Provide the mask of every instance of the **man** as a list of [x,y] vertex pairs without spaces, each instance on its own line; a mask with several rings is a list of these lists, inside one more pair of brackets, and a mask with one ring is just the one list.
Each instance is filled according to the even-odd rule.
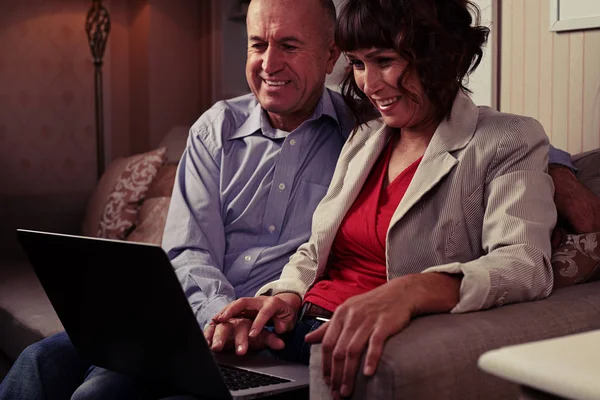
[[560,229],[564,229],[569,232],[574,233],[587,233],[600,231],[600,198],[593,192],[577,179],[574,168],[571,162],[569,154],[551,146],[549,154],[550,158],[548,171],[553,180],[555,187],[555,194],[554,198],[557,209],[559,220],[553,238],[553,247],[559,246],[560,236],[556,233]]
[[[334,43],[335,8],[331,0],[253,0],[248,11],[248,55],[246,69],[247,80],[253,94],[218,103],[200,117],[191,129],[187,147],[178,170],[163,242],[200,325],[204,326],[216,312],[239,296],[251,296],[262,285],[277,278],[288,258],[310,235],[310,216],[327,190],[340,150],[354,124],[341,96],[324,88],[325,75],[331,72],[340,53]],[[62,333],[32,345],[22,353],[0,387],[0,399],[104,399],[137,398],[141,394],[128,378],[104,369],[87,365],[78,357],[66,334]],[[257,338],[265,346],[280,348],[283,344],[273,333]],[[234,325],[224,324],[221,329],[232,330]]]

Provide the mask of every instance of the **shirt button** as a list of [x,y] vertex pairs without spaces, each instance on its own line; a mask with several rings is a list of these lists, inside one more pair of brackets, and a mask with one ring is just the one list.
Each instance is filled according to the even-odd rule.
[[244,259],[246,262],[250,262],[252,258],[250,255],[246,255],[244,258]]
[[296,140],[295,139],[291,139],[289,143],[290,143],[291,146],[294,146],[296,144]]
[[273,225],[270,225],[269,228],[268,228],[271,233],[275,231],[276,229],[277,228]]
[[286,185],[284,183],[280,183],[278,186],[279,190],[283,191],[284,189],[285,191]]

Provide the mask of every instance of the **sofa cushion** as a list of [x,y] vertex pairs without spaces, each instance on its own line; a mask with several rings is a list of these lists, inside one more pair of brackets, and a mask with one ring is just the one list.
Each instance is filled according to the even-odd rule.
[[600,279],[600,248],[599,244],[600,236],[600,232],[595,233],[581,234],[578,235],[572,234],[567,235],[561,246],[552,252],[552,262],[554,277],[554,289],[575,284],[583,283]]
[[[443,314],[420,317],[414,320],[406,329],[387,340],[378,369],[373,377],[366,378],[359,372],[353,399],[436,399],[456,400],[483,399],[518,399],[518,386],[502,379],[489,375],[477,368],[477,361],[480,355],[487,351],[505,346],[567,335],[600,328],[600,281],[557,290],[545,300],[509,305],[490,310],[463,314]],[[310,383],[311,398],[326,399],[332,398],[322,376],[321,345],[316,345],[311,348]]]
[[6,354],[13,362],[23,349],[32,343],[63,330],[62,326],[40,283],[28,262],[19,262],[13,263],[5,262],[0,269],[0,328],[0,350]]
[[101,215],[97,235],[104,238],[124,240],[131,231],[137,219],[139,208],[149,188],[159,169],[166,162],[166,148],[160,148],[149,152],[130,157],[129,161],[122,172],[108,198]]

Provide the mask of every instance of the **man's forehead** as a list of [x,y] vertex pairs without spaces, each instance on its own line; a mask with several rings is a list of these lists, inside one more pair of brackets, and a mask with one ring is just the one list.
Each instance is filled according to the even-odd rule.
[[[309,37],[315,35],[323,36],[324,24],[320,17],[323,15],[317,2],[309,0],[296,0],[292,1],[282,0],[252,0],[261,4],[249,11],[247,25],[248,37],[255,36],[270,36],[277,40],[281,40],[292,37],[302,41],[302,38]],[[281,3],[274,4],[274,1],[281,1]]]
[[304,43],[313,40],[316,36],[323,36],[316,27],[300,24],[299,21],[291,22],[275,20],[267,21],[262,20],[256,23],[248,24],[248,38],[251,40],[265,40],[280,42],[291,42]]

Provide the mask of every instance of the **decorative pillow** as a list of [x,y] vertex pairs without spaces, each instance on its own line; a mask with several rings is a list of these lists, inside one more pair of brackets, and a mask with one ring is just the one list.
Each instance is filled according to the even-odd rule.
[[571,234],[567,235],[561,246],[553,251],[551,260],[554,274],[554,289],[558,288],[600,279],[600,249],[598,241],[600,238],[600,232],[575,235]]
[[109,196],[101,216],[96,236],[106,238],[124,240],[133,228],[136,221],[139,208],[149,188],[159,169],[166,162],[166,148],[163,147],[146,153],[130,157],[117,182]]
[[135,228],[127,237],[127,241],[161,244],[171,197],[159,197],[149,198],[144,201],[139,211],[137,224]]

